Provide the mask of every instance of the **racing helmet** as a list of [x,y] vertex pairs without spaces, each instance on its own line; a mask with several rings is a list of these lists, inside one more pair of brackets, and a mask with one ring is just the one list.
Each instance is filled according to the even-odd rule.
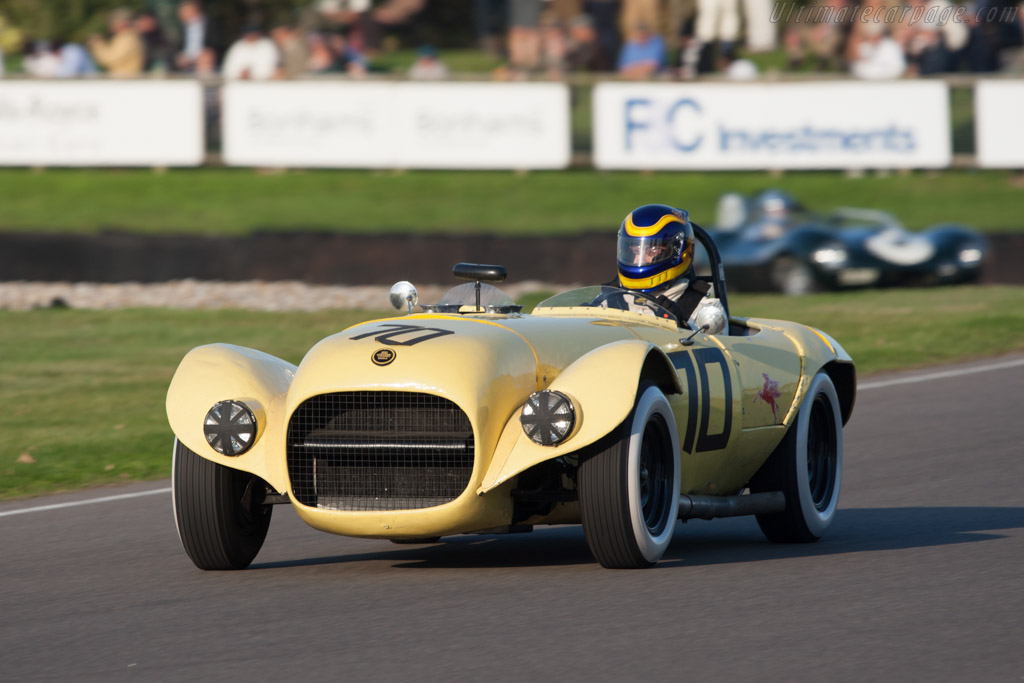
[[651,291],[683,275],[692,266],[694,251],[694,235],[686,211],[658,204],[640,206],[625,217],[618,232],[617,245],[617,258],[619,281],[624,288],[642,291]]
[[781,190],[769,189],[763,191],[757,195],[754,201],[755,209],[758,213],[760,218],[783,220],[793,213],[802,209],[800,205],[791,195]]

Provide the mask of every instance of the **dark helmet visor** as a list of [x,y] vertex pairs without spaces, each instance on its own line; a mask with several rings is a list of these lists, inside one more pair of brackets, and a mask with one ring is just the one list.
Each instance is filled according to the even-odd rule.
[[667,237],[637,237],[620,234],[618,238],[618,263],[629,266],[645,266],[654,265],[674,259],[679,255],[684,237],[681,232]]

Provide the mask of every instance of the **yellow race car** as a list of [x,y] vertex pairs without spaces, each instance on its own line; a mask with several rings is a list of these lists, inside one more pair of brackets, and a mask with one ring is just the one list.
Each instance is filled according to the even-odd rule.
[[189,557],[203,570],[242,569],[252,562],[264,542],[274,504],[290,504],[310,526],[335,534],[426,543],[454,534],[522,532],[539,525],[580,524],[593,555],[606,568],[650,567],[664,554],[679,520],[754,514],[767,537],[775,542],[811,542],[821,537],[835,517],[842,473],[844,425],[852,412],[856,390],[854,362],[836,341],[823,332],[797,323],[730,316],[720,260],[706,232],[694,227],[712,262],[711,293],[721,303],[695,322],[679,320],[645,295],[604,286],[572,290],[543,301],[528,316],[492,283],[505,279],[502,267],[459,263],[454,274],[469,280],[415,314],[416,288],[401,282],[392,289],[392,300],[410,315],[362,323],[321,340],[297,366],[258,351],[226,344],[203,345],[187,353],[172,379],[165,406],[173,433],[173,494],[178,535]]

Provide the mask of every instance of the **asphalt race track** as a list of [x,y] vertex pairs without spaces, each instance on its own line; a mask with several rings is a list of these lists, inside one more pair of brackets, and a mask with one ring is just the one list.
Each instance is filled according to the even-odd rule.
[[0,504],[0,681],[487,681],[491,680],[712,681],[1024,681],[1024,355],[963,365],[863,379],[853,419],[847,427],[842,509],[830,535],[811,546],[775,546],[764,540],[752,518],[681,523],[666,558],[652,571],[609,571],[592,562],[579,527],[544,529],[518,536],[454,537],[432,546],[397,546],[385,541],[346,539],[312,531],[286,507],[278,507],[267,542],[253,567],[243,572],[207,573],[195,569],[177,543],[167,481]]

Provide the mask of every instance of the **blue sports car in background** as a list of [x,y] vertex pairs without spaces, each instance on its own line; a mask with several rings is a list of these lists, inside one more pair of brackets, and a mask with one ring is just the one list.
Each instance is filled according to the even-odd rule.
[[746,291],[779,291],[792,296],[814,291],[862,287],[913,286],[973,282],[979,278],[988,243],[979,233],[965,226],[953,223],[936,225],[920,232],[906,231],[896,218],[882,211],[863,209],[840,209],[824,214],[809,212],[786,193],[776,190],[767,190],[750,199],[732,192],[720,198],[716,227],[710,232],[721,254],[730,287]]

